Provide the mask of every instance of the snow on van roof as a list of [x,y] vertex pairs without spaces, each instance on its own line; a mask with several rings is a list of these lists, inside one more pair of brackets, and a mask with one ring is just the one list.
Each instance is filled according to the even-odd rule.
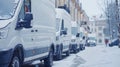
[[75,21],[71,21],[72,28],[73,27],[77,27],[77,22]]
[[87,37],[96,37],[96,34],[92,33],[87,35],[89,36]]
[[56,8],[56,17],[58,18],[67,17],[65,18],[70,18],[71,20],[71,17],[69,13],[65,10],[60,8]]
[[61,14],[67,13],[65,14],[70,15],[65,9],[57,8],[56,8],[56,12],[59,13],[63,13]]

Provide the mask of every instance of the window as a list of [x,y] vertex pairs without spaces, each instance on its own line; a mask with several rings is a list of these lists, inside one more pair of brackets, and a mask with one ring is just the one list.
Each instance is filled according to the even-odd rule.
[[102,35],[102,33],[97,34],[101,37]]
[[102,31],[102,27],[98,27],[99,32],[101,29]]
[[76,35],[77,33],[77,27],[72,27],[71,30],[72,35]]
[[25,0],[25,12],[31,12],[31,0]]
[[23,19],[24,19],[25,12],[31,12],[31,0],[25,0],[23,6],[22,4],[21,10],[19,14],[18,20]]
[[[24,3],[23,5],[22,3],[22,6],[18,16],[18,21],[17,19],[18,22],[24,20],[25,16],[25,12],[31,12],[31,0],[25,0]],[[17,27],[19,27],[19,23],[17,23]]]
[[19,13],[16,26],[16,30],[18,28],[20,28],[19,22],[23,20],[25,15],[25,13],[24,4],[23,4]]
[[22,5],[18,18],[18,22],[19,21],[23,19],[24,19],[25,14],[24,5]]
[[99,43],[102,43],[102,39],[99,39]]
[[95,27],[95,33],[97,31]]
[[64,30],[64,20],[62,20],[61,29],[62,30]]

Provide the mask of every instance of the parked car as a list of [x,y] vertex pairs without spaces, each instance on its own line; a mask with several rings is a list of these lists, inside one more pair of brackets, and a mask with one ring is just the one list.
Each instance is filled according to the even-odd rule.
[[70,45],[71,31],[71,25],[70,27],[71,17],[70,15],[65,9],[61,8],[56,8],[56,48],[55,57],[57,60],[61,60],[62,58],[62,54],[65,53],[68,57],[70,53]]
[[0,62],[0,67],[23,67],[20,65],[27,63],[31,63],[36,60],[44,60],[45,67],[52,67],[54,50],[55,48],[55,33],[56,35],[55,29],[56,31],[55,25],[56,27],[55,18],[55,7],[51,0],[8,0],[0,0]]
[[118,46],[119,44],[119,39],[115,39],[117,40],[113,40],[109,45],[110,47],[114,46]]
[[95,37],[88,37],[86,45],[89,46],[96,46],[96,41]]
[[96,42],[97,44],[96,39],[96,34],[92,33],[88,34],[88,37],[86,41],[86,45],[89,46],[96,46]]

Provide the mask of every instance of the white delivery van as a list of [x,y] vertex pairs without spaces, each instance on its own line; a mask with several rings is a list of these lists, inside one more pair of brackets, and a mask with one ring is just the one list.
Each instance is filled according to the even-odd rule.
[[70,21],[71,23],[71,17],[69,13],[64,9],[60,8],[56,8],[56,46],[57,44],[56,49],[56,56],[55,56],[57,60],[63,59],[62,58],[62,53],[67,53],[65,54],[69,56],[70,52],[69,48],[71,35],[71,26]]
[[45,67],[51,67],[52,65],[52,61],[53,57],[55,40],[55,36],[56,32],[55,33],[56,28],[55,17],[55,8],[53,3],[49,0],[6,0],[0,0],[0,62],[0,67],[21,67],[22,64],[34,61],[35,60],[44,60]]
[[70,48],[71,52],[77,53],[79,51],[79,47],[80,41],[78,30],[78,25],[76,21],[72,21],[71,24],[71,32],[72,36],[71,39]]

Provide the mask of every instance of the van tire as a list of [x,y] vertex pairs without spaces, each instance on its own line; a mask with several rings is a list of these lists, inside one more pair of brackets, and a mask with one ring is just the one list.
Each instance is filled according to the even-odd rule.
[[73,51],[74,54],[75,52],[75,55],[78,51],[76,47]]
[[51,49],[47,58],[44,59],[44,66],[47,67],[52,67],[53,63],[53,50]]
[[62,50],[59,50],[59,52],[56,56],[56,60],[61,60],[62,58]]
[[11,62],[9,67],[21,67],[21,65],[19,57],[16,55],[14,55]]
[[78,49],[74,50],[74,54],[75,53],[79,52],[76,50]]
[[120,48],[120,45],[118,45],[118,48]]
[[70,51],[69,49],[66,53],[66,56],[69,56],[70,55]]

